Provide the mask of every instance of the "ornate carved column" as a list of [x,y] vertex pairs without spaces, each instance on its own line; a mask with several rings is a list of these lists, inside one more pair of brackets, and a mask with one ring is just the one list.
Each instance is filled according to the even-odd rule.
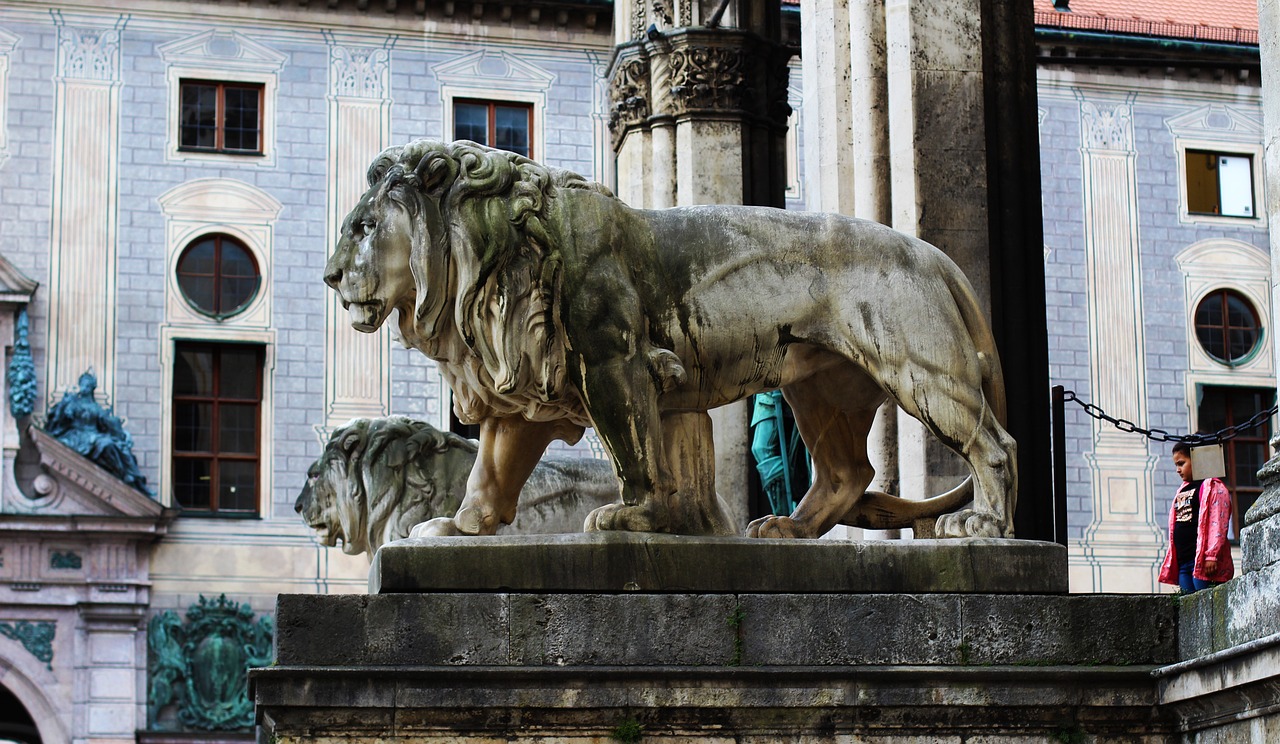
[[99,380],[98,396],[108,402],[113,401],[115,362],[118,157],[120,125],[120,35],[125,22],[123,18],[113,27],[74,26],[55,10],[58,40],[52,151],[54,155],[52,192],[51,245],[46,397],[51,402],[77,383],[78,376],[92,366]]
[[[610,126],[617,155],[618,195],[633,206],[650,208],[702,204],[784,205],[786,121],[791,109],[787,103],[788,61],[792,52],[780,44],[780,8],[778,0],[656,0],[624,0],[615,6],[615,55],[611,67]],[[714,410],[717,490],[734,509],[733,520],[745,527],[748,456],[748,406],[743,402]]]
[[[390,121],[389,48],[344,46],[330,38],[329,132],[327,238],[328,252],[332,252],[340,234],[342,221],[367,188],[365,170],[376,155],[390,143]],[[322,442],[331,429],[355,417],[385,416],[390,410],[390,335],[387,327],[368,335],[352,330],[335,294],[328,293],[326,319],[326,398]]]
[[[1132,94],[1120,100],[1094,99],[1077,90],[1080,105],[1085,223],[1086,274],[1090,347],[1090,395],[1096,406],[1147,427],[1147,396],[1138,231],[1138,205],[1132,120]],[[1145,438],[1121,432],[1109,424],[1094,421],[1094,451],[1086,456],[1092,475],[1093,518],[1079,544],[1087,570],[1072,586],[1097,591],[1157,591],[1155,575],[1164,539],[1153,515],[1154,499],[1152,473],[1156,458],[1150,455]]]

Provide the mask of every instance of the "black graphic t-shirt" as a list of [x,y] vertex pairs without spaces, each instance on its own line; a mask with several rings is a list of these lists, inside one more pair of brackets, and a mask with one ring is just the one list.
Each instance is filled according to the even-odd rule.
[[1198,494],[1202,481],[1199,480],[1185,483],[1174,499],[1175,518],[1173,536],[1176,561],[1179,566],[1194,561],[1198,532],[1199,510],[1199,498]]

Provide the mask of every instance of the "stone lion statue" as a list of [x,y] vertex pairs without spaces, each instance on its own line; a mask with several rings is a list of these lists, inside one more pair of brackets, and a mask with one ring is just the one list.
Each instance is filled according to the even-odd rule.
[[[456,511],[465,494],[467,478],[476,459],[477,443],[452,433],[439,431],[428,423],[398,416],[356,419],[333,431],[321,456],[308,469],[307,481],[295,502],[295,509],[328,547],[342,543],[343,552],[354,555],[367,552],[370,558],[386,542],[408,537],[413,526]],[[538,462],[524,486],[516,518],[507,531],[514,533],[559,533],[580,531],[590,510],[618,499],[619,485],[610,464],[602,460],[561,458]]]
[[[477,459],[458,512],[424,526],[424,534],[489,534],[514,519],[521,486],[549,442],[558,438],[574,443],[588,425],[596,427],[622,483],[621,501],[594,510],[587,529],[727,535],[734,531],[715,498],[710,410],[764,390],[781,389],[814,461],[814,482],[792,514],[763,517],[747,526],[749,536],[817,538],[837,522],[875,528],[907,527],[919,516],[937,516],[938,536],[1011,536],[1016,490],[1015,443],[1003,427],[1005,403],[1001,368],[991,333],[970,284],[956,265],[934,246],[878,224],[834,215],[734,205],[635,210],[579,175],[472,143],[419,140],[384,150],[368,168],[368,190],[349,214],[324,274],[358,331],[374,332],[394,313],[403,342],[436,360],[454,392],[457,417],[481,425]],[[889,397],[966,460],[972,476],[951,493],[915,504],[866,490],[874,475],[865,444],[875,410]]]

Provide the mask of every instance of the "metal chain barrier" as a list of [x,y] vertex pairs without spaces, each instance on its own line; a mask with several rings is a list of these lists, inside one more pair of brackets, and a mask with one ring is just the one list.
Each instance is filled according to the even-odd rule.
[[1243,423],[1221,429],[1211,434],[1175,435],[1161,429],[1145,429],[1125,419],[1111,416],[1097,406],[1080,399],[1074,391],[1063,390],[1063,400],[1074,401],[1082,407],[1086,414],[1098,420],[1109,422],[1122,432],[1131,432],[1140,434],[1153,441],[1162,442],[1179,442],[1194,446],[1220,443],[1231,439],[1242,433],[1257,427],[1263,422],[1276,414],[1280,406],[1273,406],[1268,410],[1260,411]]

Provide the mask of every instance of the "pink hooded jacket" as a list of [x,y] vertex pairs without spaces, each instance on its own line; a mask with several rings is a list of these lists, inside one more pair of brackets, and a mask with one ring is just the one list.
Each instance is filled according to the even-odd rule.
[[[1199,489],[1199,518],[1193,576],[1204,581],[1223,582],[1231,579],[1234,574],[1234,566],[1227,534],[1231,511],[1231,497],[1225,485],[1217,477],[1203,480]],[[1178,568],[1175,557],[1172,539],[1176,515],[1172,506],[1169,518],[1169,548],[1160,570],[1159,581],[1167,584],[1178,585]],[[1211,574],[1205,574],[1204,563],[1207,558],[1217,560],[1217,570]]]

